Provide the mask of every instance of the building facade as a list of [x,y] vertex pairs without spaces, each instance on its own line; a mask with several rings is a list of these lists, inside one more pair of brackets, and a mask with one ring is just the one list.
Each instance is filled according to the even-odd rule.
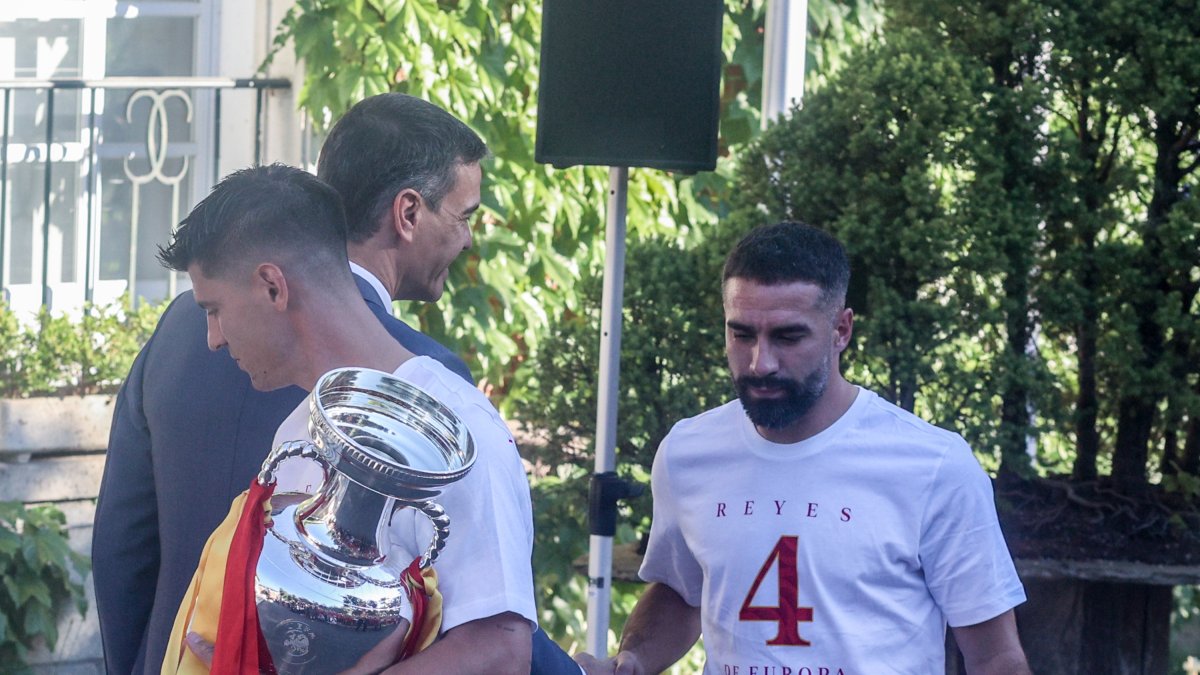
[[85,302],[110,303],[127,293],[139,299],[162,300],[182,290],[187,276],[167,273],[153,257],[179,220],[222,174],[258,162],[306,163],[305,121],[295,108],[292,88],[294,62],[288,49],[277,55],[267,73],[258,71],[272,45],[275,28],[291,0],[10,0],[0,5],[0,223],[0,298],[19,313],[28,314],[45,305],[53,311],[77,312]]

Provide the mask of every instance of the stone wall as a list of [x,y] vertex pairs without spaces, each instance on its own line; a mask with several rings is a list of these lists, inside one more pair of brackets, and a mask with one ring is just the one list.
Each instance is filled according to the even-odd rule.
[[[65,515],[72,549],[90,557],[95,501],[101,479],[113,398],[106,396],[0,400],[0,500],[17,500],[29,504],[54,503]],[[104,669],[91,574],[83,580],[88,602],[87,616],[81,616],[73,605],[65,608],[60,616],[58,641],[53,651],[43,648],[36,651],[29,658],[34,675],[103,675]]]

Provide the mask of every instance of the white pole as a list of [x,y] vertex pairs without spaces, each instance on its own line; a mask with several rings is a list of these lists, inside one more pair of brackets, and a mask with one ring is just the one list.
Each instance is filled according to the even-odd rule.
[[803,96],[807,26],[807,0],[769,0],[765,22],[764,69],[762,96],[763,110],[761,120],[763,129],[790,110],[792,106],[801,102]]
[[[600,474],[616,470],[615,456],[620,345],[621,341],[628,171],[628,167],[610,167],[606,225],[605,263],[602,302],[599,378],[597,397],[597,430],[595,448],[595,473]],[[611,588],[612,537],[592,534],[590,538],[588,573],[587,652],[602,658],[608,653],[607,641],[610,616]]]

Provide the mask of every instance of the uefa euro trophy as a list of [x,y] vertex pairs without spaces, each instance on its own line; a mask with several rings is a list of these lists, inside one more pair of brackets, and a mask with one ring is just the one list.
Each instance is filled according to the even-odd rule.
[[348,668],[393,632],[402,619],[412,622],[412,609],[400,574],[413,560],[388,560],[391,543],[390,520],[399,508],[417,509],[433,522],[434,536],[419,561],[422,568],[430,566],[445,545],[449,532],[449,518],[435,500],[446,486],[460,479],[472,468],[476,451],[467,427],[451,410],[425,392],[389,374],[367,369],[345,368],[324,374],[310,395],[309,431],[313,440],[283,443],[265,461],[257,480],[264,486],[274,481],[275,470],[284,459],[300,456],[316,460],[324,470],[324,479],[315,495],[278,494],[272,498],[272,515],[256,570],[255,589],[259,624],[279,675],[333,674]]

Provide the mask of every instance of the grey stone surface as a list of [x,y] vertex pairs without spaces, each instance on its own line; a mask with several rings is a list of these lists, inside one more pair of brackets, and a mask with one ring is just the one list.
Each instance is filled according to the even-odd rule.
[[[0,400],[0,500],[30,503],[53,503],[65,514],[71,548],[90,558],[95,502],[103,470],[104,454],[112,408],[112,396],[94,397]],[[87,612],[82,616],[74,604],[64,607],[59,617],[58,638],[53,650],[43,647],[33,651],[26,659],[35,675],[103,675],[104,669],[92,578],[89,572],[82,580],[87,601]]]
[[45,397],[22,399],[0,399],[0,448],[6,453],[31,452],[35,453],[68,450],[94,450],[106,447],[115,396],[94,395],[78,397]]
[[[10,501],[67,503],[81,499],[93,499],[97,495],[103,471],[105,455],[100,452],[63,457],[43,458],[35,455],[26,461],[4,461],[0,454],[0,500]],[[87,515],[89,527],[92,515]]]

